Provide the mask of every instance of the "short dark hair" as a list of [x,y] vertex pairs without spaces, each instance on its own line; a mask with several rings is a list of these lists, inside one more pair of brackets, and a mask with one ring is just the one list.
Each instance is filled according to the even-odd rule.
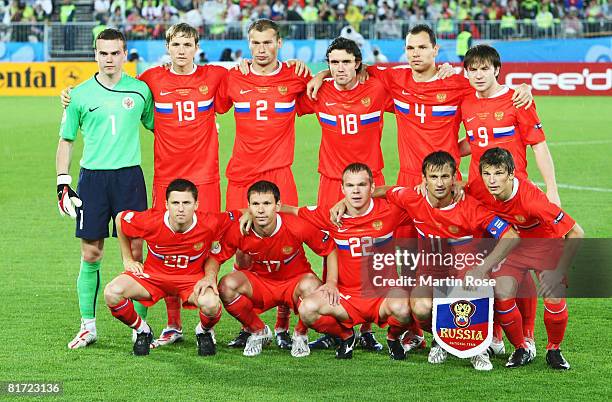
[[431,27],[425,24],[419,24],[410,29],[409,34],[411,35],[415,35],[423,32],[427,33],[430,39],[432,46],[435,46],[437,42],[436,40],[436,36],[434,32]]
[[97,40],[118,40],[122,41],[123,45],[123,51],[127,50],[127,46],[126,39],[123,33],[116,29],[111,28],[107,28],[102,31],[96,36],[96,40],[94,42],[94,49],[96,49],[97,44]]
[[426,172],[428,168],[438,169],[442,169],[445,165],[449,165],[452,171],[453,176],[456,172],[456,162],[450,153],[441,150],[429,154],[425,158],[422,163],[422,172],[423,176],[426,176]]
[[170,193],[174,191],[181,192],[187,192],[185,191],[191,192],[193,196],[196,201],[198,200],[198,190],[196,185],[190,181],[182,178],[177,178],[171,182],[168,186],[166,190],[166,200],[168,200]]
[[251,194],[257,193],[262,194],[266,194],[271,193],[274,197],[275,203],[279,202],[281,198],[280,195],[280,191],[277,185],[269,181],[262,180],[253,184],[248,188],[247,195],[247,200],[250,204],[250,198]]
[[482,155],[479,161],[479,171],[482,175],[482,171],[485,166],[501,167],[505,167],[509,175],[515,172],[515,163],[512,154],[508,150],[503,148],[496,147],[488,150]]
[[491,46],[484,44],[480,44],[470,48],[467,52],[464,58],[464,68],[468,68],[472,66],[491,65],[495,68],[501,68],[501,61],[500,56],[496,49]]
[[350,39],[342,37],[336,37],[331,43],[328,47],[326,53],[326,60],[329,64],[329,54],[334,50],[344,50],[348,53],[354,55],[356,62],[362,62],[362,54],[360,49],[356,42]]
[[363,171],[365,171],[368,175],[368,177],[370,181],[370,183],[373,183],[373,174],[371,170],[368,165],[362,163],[356,162],[348,165],[344,170],[342,174],[342,178],[344,178],[344,175],[348,173],[359,173]]
[[280,38],[279,25],[275,22],[271,20],[267,19],[258,19],[251,24],[248,29],[247,34],[249,34],[253,29],[259,32],[263,32],[269,29],[275,30],[276,38],[278,39]]

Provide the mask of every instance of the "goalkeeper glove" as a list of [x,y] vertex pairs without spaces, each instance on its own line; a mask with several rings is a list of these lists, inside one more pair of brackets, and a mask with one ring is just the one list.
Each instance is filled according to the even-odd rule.
[[73,218],[77,216],[75,207],[77,208],[82,206],[82,201],[74,190],[70,186],[72,179],[70,175],[66,174],[61,174],[57,176],[57,185],[58,207],[59,211],[62,216],[68,215]]

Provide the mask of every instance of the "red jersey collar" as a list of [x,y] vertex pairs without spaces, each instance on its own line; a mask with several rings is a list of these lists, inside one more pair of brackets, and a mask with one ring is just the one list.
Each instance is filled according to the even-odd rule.
[[[272,237],[279,232],[280,229],[282,225],[282,219],[279,213],[277,213],[276,218],[276,227],[275,229],[270,236],[265,236],[268,237]],[[258,237],[261,238],[264,238],[258,234],[254,229],[255,228],[251,228],[252,232]]]
[[343,216],[343,218],[356,218],[368,215],[373,209],[374,205],[374,201],[371,197],[370,202],[370,204],[367,210],[361,215],[355,216],[351,216],[345,213]]
[[278,66],[277,68],[270,73],[265,75],[257,72],[253,70],[253,65],[251,64],[249,68],[251,73],[258,76],[268,76],[277,75],[281,71],[283,64],[283,63],[277,60]]
[[[171,226],[169,222],[169,212],[167,209],[164,215],[164,223],[172,232],[176,234],[177,232],[174,231]],[[183,232],[178,232],[178,233],[185,234],[192,230],[196,225],[197,223],[197,214],[195,213],[194,212],[192,225],[185,231]]]
[[191,75],[195,73],[198,67],[194,62],[193,69],[190,73],[184,74],[180,74],[175,71],[173,66],[172,65],[170,71],[172,74],[179,75]]
[[520,184],[519,180],[515,177],[513,180],[513,189],[511,194],[509,198],[504,201],[504,202],[508,202],[514,198],[518,192],[519,188],[519,184]]

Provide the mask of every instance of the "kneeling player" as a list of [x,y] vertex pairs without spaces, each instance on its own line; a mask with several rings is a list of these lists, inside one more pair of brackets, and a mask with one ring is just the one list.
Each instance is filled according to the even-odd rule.
[[[167,296],[179,296],[186,308],[198,307],[200,311],[200,322],[196,328],[198,354],[203,356],[216,354],[213,326],[218,322],[221,315],[221,306],[216,286],[218,267],[215,260],[208,258],[212,242],[218,239],[235,218],[234,213],[198,213],[198,193],[195,184],[183,179],[177,179],[170,183],[166,191],[166,212],[150,209],[143,212],[125,211],[117,215],[116,224],[125,270],[105,287],[104,296],[112,315],[136,331],[137,337],[133,349],[135,355],[148,355],[153,336],[150,326],[136,313],[132,300],[138,300],[148,307]],[[144,265],[134,260],[130,246],[130,240],[140,237],[148,242],[148,254]]]
[[521,238],[525,239],[491,275],[497,281],[495,307],[496,315],[508,338],[515,348],[506,365],[508,367],[520,367],[532,361],[534,357],[523,337],[523,322],[520,310],[516,306],[516,293],[522,281],[530,274],[529,269],[535,269],[541,282],[548,290],[544,300],[545,308],[544,321],[548,337],[546,361],[552,369],[569,369],[570,366],[561,353],[559,347],[563,339],[568,319],[568,313],[565,299],[561,297],[564,293],[566,271],[577,248],[578,242],[565,242],[552,240],[557,239],[582,238],[585,234],[580,226],[558,206],[551,202],[543,192],[527,179],[520,179],[514,176],[515,166],[513,157],[507,149],[493,148],[485,152],[480,159],[479,168],[482,179],[491,195],[482,199],[484,205],[515,226],[518,230]]
[[[281,206],[280,192],[276,185],[267,181],[259,181],[250,186],[247,192],[248,209],[253,219],[253,227],[245,237],[240,232],[240,226],[237,221],[228,229],[221,241],[221,252],[214,257],[221,264],[239,250],[250,256],[253,265],[247,270],[236,270],[223,277],[219,284],[220,296],[227,311],[238,320],[250,334],[246,342],[243,354],[247,356],[255,356],[260,354],[264,345],[271,340],[271,332],[257,314],[281,305],[290,306],[296,313],[301,300],[320,286],[321,282],[314,273],[305,255],[303,244],[307,244],[318,255],[326,257],[327,267],[336,267],[337,263],[334,243],[327,234],[299,218],[287,214],[279,213]],[[311,353],[308,346],[307,329],[300,320],[293,331],[291,354],[295,357],[303,357]]]
[[300,316],[305,324],[321,333],[329,334],[340,338],[341,342],[336,351],[336,358],[350,360],[357,336],[351,327],[360,324],[373,322],[382,327],[389,325],[387,336],[390,357],[397,360],[405,360],[405,353],[399,338],[408,328],[412,321],[408,300],[408,294],[400,289],[393,289],[384,297],[370,297],[364,292],[367,287],[361,276],[363,260],[373,254],[373,248],[393,240],[393,232],[398,226],[409,222],[409,217],[400,209],[389,204],[383,200],[370,198],[375,187],[372,172],[368,166],[361,163],[353,163],[346,167],[342,175],[342,190],[347,207],[347,216],[344,227],[339,228],[330,221],[328,208],[312,207],[299,208],[283,206],[283,210],[299,215],[321,229],[329,232],[338,246],[338,267],[327,266],[326,282],[321,289],[305,299],[299,308]]

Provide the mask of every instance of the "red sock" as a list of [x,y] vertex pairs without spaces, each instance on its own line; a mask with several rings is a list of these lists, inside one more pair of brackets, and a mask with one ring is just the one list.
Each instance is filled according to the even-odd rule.
[[387,320],[389,327],[387,334],[387,339],[391,340],[395,340],[399,339],[402,334],[409,328],[409,324],[404,324],[400,322],[394,317],[390,316]]
[[523,333],[521,312],[520,312],[516,305],[515,299],[499,300],[495,298],[495,314],[508,339],[515,348],[526,348]]
[[560,303],[555,304],[544,301],[545,308],[544,317],[544,321],[548,337],[548,341],[547,350],[552,349],[558,349],[560,344],[563,340],[568,320],[568,311],[565,299],[562,299]]
[[536,285],[530,272],[527,272],[524,276],[523,280],[519,283],[519,288],[518,292],[519,296],[516,300],[517,305],[521,313],[523,320],[523,329],[524,337],[534,339],[534,331],[538,301]]
[[407,329],[415,335],[423,337],[423,331],[420,327],[418,323],[414,318],[409,325],[408,323],[408,325]]
[[503,330],[501,326],[497,320],[493,322],[493,337],[495,341],[502,341],[503,337]]
[[265,325],[253,310],[253,305],[250,299],[242,295],[240,295],[231,302],[225,305],[225,310],[242,323],[243,327],[249,332],[254,333],[258,332],[264,329]]
[[521,312],[523,323],[523,333],[525,338],[534,339],[534,332],[537,309],[538,301],[537,297],[532,297],[528,298],[520,298],[516,299],[516,302],[520,312]]
[[182,328],[181,315],[181,298],[174,296],[169,296],[164,298],[166,304],[168,320],[167,326],[175,328]]
[[142,321],[141,317],[137,314],[134,308],[133,302],[129,299],[124,299],[114,306],[108,305],[112,315],[126,325],[130,327],[135,329],[139,327]]
[[348,339],[352,334],[351,330],[344,327],[339,324],[335,317],[329,316],[322,316],[310,326],[318,332],[323,334],[327,334],[338,337],[342,339]]
[[419,319],[415,317],[413,317],[414,319],[417,323],[419,327],[420,328],[424,331],[429,332],[427,333],[432,333],[432,319],[430,316],[428,319],[424,320]]
[[277,308],[277,312],[275,328],[276,332],[286,331],[289,327],[289,323],[291,312],[289,307],[285,305],[278,305]]
[[294,332],[300,335],[306,335],[308,331],[308,327],[303,323],[301,319],[298,319],[298,321],[294,328]]
[[218,311],[215,315],[211,317],[207,316],[200,311],[199,313],[201,325],[204,330],[209,330],[211,329],[218,323],[220,319],[222,314],[222,309],[220,305]]
[[371,332],[372,330],[372,323],[368,323],[370,322],[361,324],[360,328],[360,332],[362,333],[367,332]]

